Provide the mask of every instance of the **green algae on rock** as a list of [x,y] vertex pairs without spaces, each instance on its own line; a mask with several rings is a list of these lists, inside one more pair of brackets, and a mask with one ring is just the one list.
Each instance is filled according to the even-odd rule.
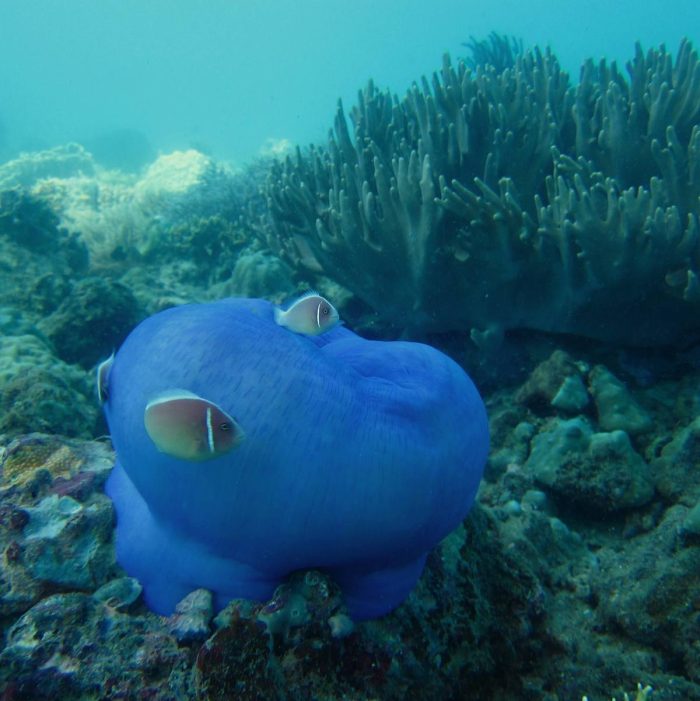
[[77,363],[86,368],[92,368],[97,362],[110,354],[123,340],[140,319],[141,315],[138,303],[128,288],[122,284],[101,277],[91,276],[77,282],[55,311],[39,323],[39,327],[52,342],[59,357],[69,363]]
[[33,332],[18,336],[6,335],[0,337],[0,433],[12,435],[39,432],[87,438],[91,436],[98,417],[98,408],[95,403],[91,376],[85,371],[61,361],[54,356],[48,343],[33,328]]

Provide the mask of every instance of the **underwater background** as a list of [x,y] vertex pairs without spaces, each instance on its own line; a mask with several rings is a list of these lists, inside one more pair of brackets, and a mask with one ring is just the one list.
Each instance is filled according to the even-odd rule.
[[[700,6],[695,2],[393,2],[55,2],[3,0],[0,16],[0,667],[0,699],[477,699],[700,699],[700,62],[697,51]],[[281,305],[311,288],[333,301],[345,325],[365,338],[427,342],[456,360],[478,385],[489,414],[491,450],[476,504],[463,523],[433,551],[417,587],[397,610],[375,621],[355,623],[347,617],[338,585],[322,572],[297,572],[266,602],[236,600],[215,615],[210,592],[198,589],[165,618],[145,607],[141,585],[117,564],[114,547],[115,514],[103,487],[115,460],[96,390],[95,370],[143,319],[170,307],[231,297],[262,298]]]
[[441,0],[433,4],[416,0],[355,1],[291,0],[209,0],[204,4],[184,1],[92,0],[3,0],[0,28],[0,158],[77,140],[107,165],[140,166],[160,152],[193,147],[239,166],[286,139],[293,145],[324,141],[339,97],[349,109],[368,78],[400,95],[415,81],[439,67],[442,54],[449,51],[455,59],[465,54],[462,44],[472,36],[482,40],[492,31],[522,39],[526,46],[551,46],[565,70],[576,80],[581,63],[587,58],[616,60],[623,66],[639,40],[646,50],[663,42],[673,50],[700,20],[700,10],[693,0],[676,0],[663,7],[640,2],[591,0],[585,2],[537,0],[526,3],[511,0],[489,3],[472,0]]

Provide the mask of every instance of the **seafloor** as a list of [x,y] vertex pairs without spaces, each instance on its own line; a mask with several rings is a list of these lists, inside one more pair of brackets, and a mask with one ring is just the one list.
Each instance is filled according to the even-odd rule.
[[[3,699],[191,698],[388,699],[510,698],[555,699],[603,698],[641,683],[653,685],[655,698],[700,698],[699,608],[700,518],[696,504],[700,489],[699,371],[693,354],[639,352],[534,334],[517,338],[501,353],[508,358],[502,384],[490,369],[475,365],[474,376],[484,385],[492,432],[492,451],[476,509],[432,555],[420,585],[405,604],[384,619],[343,631],[342,603],[332,583],[317,573],[302,575],[267,605],[236,604],[213,620],[210,601],[203,591],[170,620],[151,614],[139,600],[140,588],[114,561],[112,504],[101,491],[113,457],[95,394],[92,369],[140,318],[168,305],[230,294],[283,296],[301,285],[284,266],[224,220],[212,216],[177,230],[146,253],[89,254],[81,240],[62,230],[42,201],[14,189],[3,196],[0,231],[3,272],[0,351],[2,457],[0,523],[0,614],[5,635],[0,664]],[[97,175],[52,181],[52,188],[90,188]],[[467,337],[441,337],[445,349],[459,357]],[[180,253],[184,245],[195,247],[189,260]],[[44,156],[64,159],[69,149]]]
[[[103,169],[78,145],[23,156],[0,167],[0,623],[4,635],[0,657],[0,699],[350,699],[608,699],[649,685],[654,699],[700,699],[700,358],[691,343],[627,344],[593,333],[522,326],[504,313],[499,337],[447,328],[458,312],[442,314],[441,326],[392,323],[380,297],[374,310],[362,292],[340,284],[327,268],[294,267],[295,256],[268,249],[270,227],[260,232],[260,209],[276,207],[278,228],[289,224],[270,197],[295,194],[291,169],[286,188],[266,183],[266,162],[235,174],[196,150],[164,155],[137,176]],[[140,585],[114,562],[114,511],[102,488],[114,458],[94,390],[94,369],[142,318],[175,304],[234,296],[263,296],[278,303],[313,285],[334,301],[348,326],[375,338],[413,337],[433,343],[465,365],[483,392],[490,419],[492,449],[476,505],[465,522],[431,554],[419,585],[403,605],[381,620],[355,625],[344,616],[342,599],[334,583],[318,572],[298,573],[268,602],[235,601],[215,617],[209,592],[196,590],[169,619],[150,613],[142,602]],[[442,305],[461,305],[463,300],[442,298]],[[329,234],[327,251],[339,243]]]

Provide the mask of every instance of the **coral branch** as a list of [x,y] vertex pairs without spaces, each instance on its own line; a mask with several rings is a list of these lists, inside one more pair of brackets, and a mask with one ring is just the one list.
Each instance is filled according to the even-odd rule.
[[294,265],[335,278],[394,324],[417,330],[468,330],[530,328],[640,344],[676,341],[698,330],[698,218],[700,211],[700,62],[688,40],[682,42],[675,62],[664,47],[644,53],[639,45],[624,77],[615,64],[585,62],[578,86],[573,87],[551,52],[492,45],[501,67],[486,63],[452,65],[448,57],[432,78],[413,85],[401,100],[368,84],[350,113],[351,131],[341,104],[326,148],[312,148],[273,168],[267,186],[269,213],[260,230],[269,245]]

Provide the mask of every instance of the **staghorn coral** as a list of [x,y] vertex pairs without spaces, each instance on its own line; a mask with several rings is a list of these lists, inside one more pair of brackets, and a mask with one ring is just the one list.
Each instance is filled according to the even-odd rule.
[[700,299],[697,276],[700,163],[700,63],[689,42],[682,42],[675,63],[664,47],[644,54],[639,46],[625,78],[614,63],[584,63],[579,86],[573,86],[551,52],[536,49],[515,55],[513,68],[452,66],[448,57],[429,83],[425,78],[400,100],[368,84],[352,113],[353,139],[340,105],[327,148],[313,147],[273,167],[267,184],[268,210],[259,229],[269,246],[299,269],[331,276],[375,309],[384,320],[418,332],[468,329],[479,344],[510,329],[535,329],[640,345],[678,341],[696,330]]

